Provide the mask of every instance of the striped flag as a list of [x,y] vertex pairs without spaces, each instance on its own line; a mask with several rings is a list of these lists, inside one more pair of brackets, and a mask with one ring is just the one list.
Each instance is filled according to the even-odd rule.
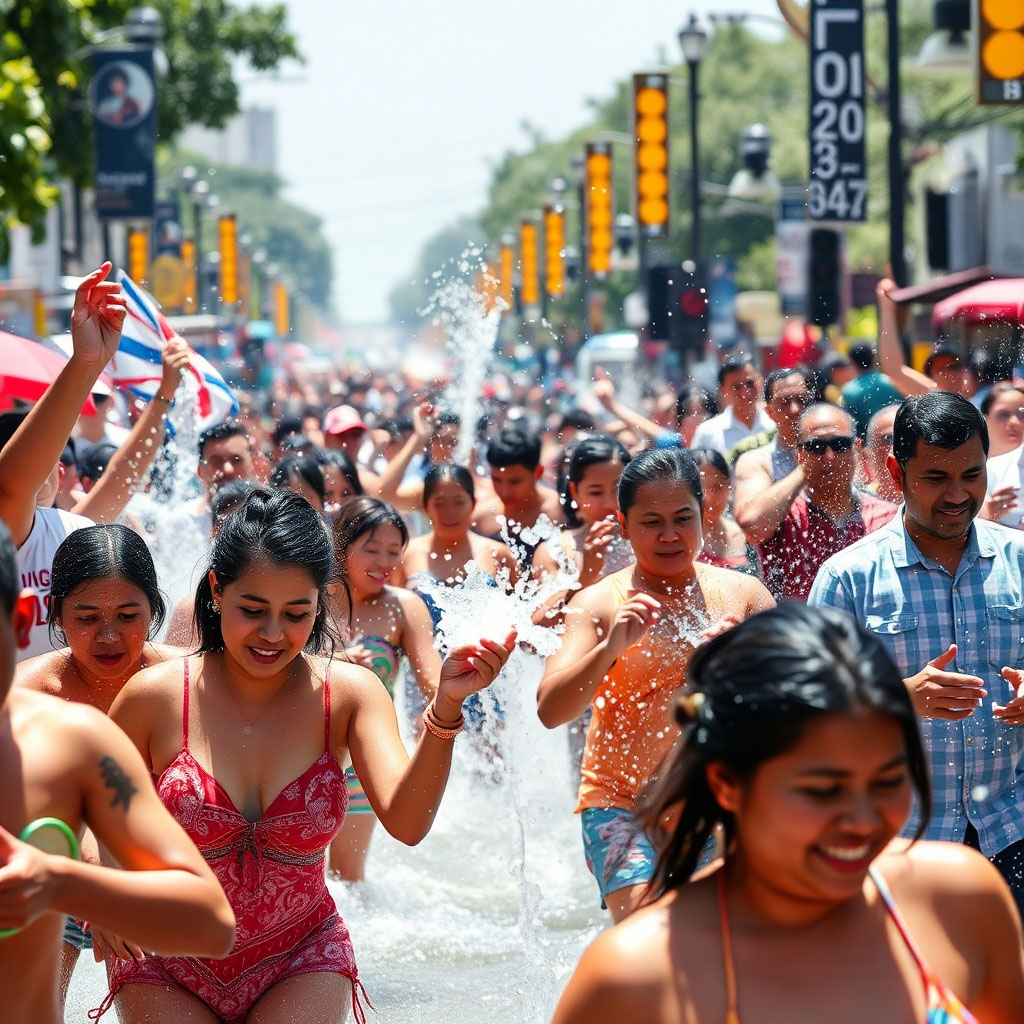
[[[176,336],[154,299],[130,278],[123,270],[118,270],[117,279],[125,295],[127,312],[118,349],[105,371],[118,386],[125,387],[146,398],[151,398],[156,392],[162,376],[161,352],[166,342]],[[198,386],[197,408],[200,430],[237,415],[238,405],[233,393],[218,371],[204,357],[190,349],[189,370],[195,378]]]

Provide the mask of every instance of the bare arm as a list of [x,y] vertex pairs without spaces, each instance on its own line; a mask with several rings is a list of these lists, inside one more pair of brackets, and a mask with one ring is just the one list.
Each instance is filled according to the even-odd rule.
[[37,495],[59,458],[79,414],[103,368],[116,351],[125,314],[124,300],[118,285],[104,280],[111,267],[107,263],[84,279],[77,290],[71,324],[74,351],[70,360],[33,408],[0,454],[0,517],[10,528],[15,544],[19,546],[27,539],[33,524]]
[[877,283],[876,292],[879,309],[879,320],[878,360],[880,370],[890,377],[893,383],[904,395],[921,394],[936,389],[936,384],[931,379],[906,364],[900,340],[900,331],[898,319],[898,307],[889,294],[896,285],[891,279],[886,278]]
[[399,598],[403,616],[400,637],[400,646],[407,656],[419,689],[427,700],[432,699],[436,692],[441,669],[441,659],[434,645],[432,622],[423,601],[416,594],[401,592]]
[[623,405],[618,401],[613,383],[604,369],[599,367],[594,371],[597,377],[593,389],[594,394],[606,410],[644,437],[653,439],[667,432],[664,428],[638,412]]
[[378,492],[380,497],[403,511],[407,511],[418,506],[422,499],[423,488],[420,482],[402,485],[403,478],[414,456],[425,448],[433,432],[432,408],[429,403],[421,403],[414,411],[414,431],[400,451],[388,465],[379,479]]
[[805,479],[803,469],[799,466],[777,483],[772,483],[771,476],[762,459],[762,453],[753,451],[741,454],[736,465],[734,510],[736,521],[750,542],[755,544],[764,542],[774,535],[784,520],[794,500],[804,485]]
[[[419,843],[430,830],[446,786],[451,764],[454,741],[442,739],[425,729],[411,758],[407,755],[400,738],[393,703],[372,673],[367,673],[373,678],[373,685],[360,686],[357,706],[350,716],[347,739],[348,751],[372,807],[383,825],[392,836],[409,846]],[[487,640],[454,650],[443,663],[437,696],[432,701],[438,718],[445,723],[458,721],[465,698],[490,684],[500,671],[515,644],[515,635],[511,634],[502,644]]]
[[180,380],[180,372],[188,364],[189,356],[187,344],[180,339],[171,339],[162,352],[163,373],[160,386],[139,417],[131,432],[112,457],[106,469],[88,494],[74,507],[73,512],[89,517],[97,523],[113,523],[124,509],[160,449],[164,427],[171,402]]
[[0,857],[7,862],[0,869],[0,927],[23,925],[50,910],[91,921],[114,931],[143,948],[167,955],[224,956],[234,940],[234,917],[222,888],[189,838],[164,807],[149,780],[145,765],[129,739],[106,717],[92,709],[79,708],[79,716],[84,722],[80,782],[85,822],[125,871],[44,854],[0,829]]
[[590,703],[599,685],[620,654],[639,640],[657,618],[658,602],[644,593],[634,595],[613,612],[609,603],[613,598],[603,582],[576,595],[566,609],[566,626],[562,648],[550,658],[538,688],[538,717],[548,729],[577,719]]

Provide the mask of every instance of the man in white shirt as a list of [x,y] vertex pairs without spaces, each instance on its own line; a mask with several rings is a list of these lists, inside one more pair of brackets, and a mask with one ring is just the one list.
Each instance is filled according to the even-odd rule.
[[999,522],[1015,529],[1021,529],[1024,522],[1024,445],[987,460],[987,496],[979,515],[983,518]]
[[690,448],[714,448],[727,457],[736,445],[751,435],[775,429],[775,424],[760,404],[761,378],[748,355],[740,353],[725,359],[718,372],[719,402],[726,407],[724,411],[700,424],[694,433]]
[[93,524],[84,517],[42,505],[52,503],[59,483],[61,468],[59,460],[78,414],[103,368],[117,349],[125,313],[124,298],[117,283],[104,281],[111,269],[109,262],[83,279],[77,291],[71,320],[74,351],[67,364],[33,408],[26,413],[8,413],[0,418],[0,517],[7,524],[17,548],[17,565],[23,586],[36,592],[36,609],[28,648],[18,652],[19,661],[50,649],[46,608],[53,554],[70,531]]

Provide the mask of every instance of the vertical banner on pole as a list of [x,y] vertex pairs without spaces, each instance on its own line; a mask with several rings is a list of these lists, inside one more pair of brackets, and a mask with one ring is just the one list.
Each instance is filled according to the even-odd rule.
[[101,219],[153,218],[155,193],[156,95],[152,49],[140,47],[114,50],[98,50],[93,57],[93,77],[90,92],[90,104],[94,119],[96,212]]
[[500,245],[499,256],[499,296],[504,305],[503,313],[510,311],[513,306],[514,249],[511,244],[504,242]]
[[564,294],[565,286],[565,208],[560,204],[546,204],[543,211],[544,241],[544,270],[545,294],[550,298],[559,298]]
[[810,218],[816,221],[857,222],[866,220],[867,172],[865,137],[864,35],[863,0],[811,0],[809,28],[810,80],[810,179],[807,204]]
[[646,238],[666,238],[669,233],[670,209],[668,127],[668,77],[663,74],[640,73],[633,76],[634,177],[636,223]]
[[195,242],[191,237],[182,240],[181,250],[182,260],[184,266],[185,282],[184,313],[193,314],[197,311],[197,282],[195,260]]
[[585,145],[584,178],[584,222],[588,271],[590,276],[598,280],[604,280],[611,268],[611,256],[613,245],[613,214],[614,208],[611,147],[609,143],[596,142]]
[[540,290],[539,235],[537,223],[530,219],[523,219],[520,226],[520,253],[521,297],[524,307],[539,306],[541,301]]
[[233,307],[239,302],[239,286],[237,230],[237,222],[234,214],[221,215],[218,221],[219,259],[221,301],[224,306]]

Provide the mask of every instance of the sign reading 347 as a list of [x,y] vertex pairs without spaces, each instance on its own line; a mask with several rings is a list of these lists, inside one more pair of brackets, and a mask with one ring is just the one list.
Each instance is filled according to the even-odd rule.
[[867,172],[865,137],[864,43],[863,0],[811,0],[809,32],[810,71],[810,180],[808,192],[808,213],[812,220],[843,222],[866,220]]

